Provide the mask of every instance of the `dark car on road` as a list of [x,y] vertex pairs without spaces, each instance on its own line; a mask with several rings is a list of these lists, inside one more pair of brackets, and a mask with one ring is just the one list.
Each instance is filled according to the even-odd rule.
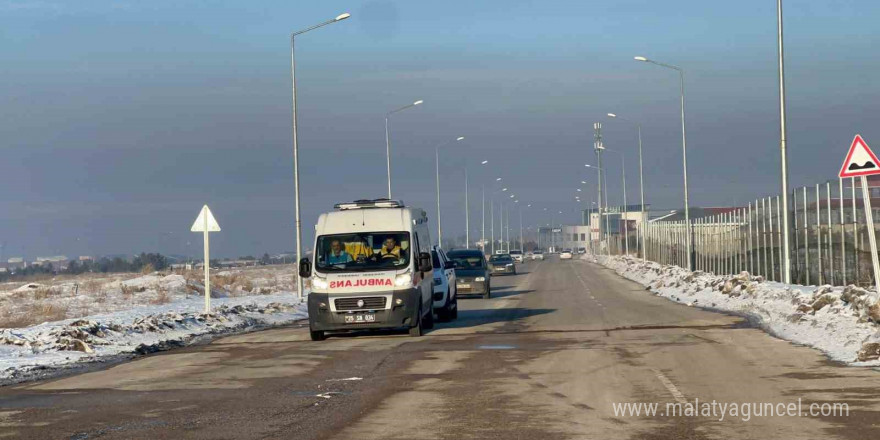
[[494,275],[501,274],[505,274],[516,275],[516,269],[514,259],[508,254],[494,254],[489,260],[490,273]]
[[457,295],[471,295],[476,294],[481,295],[485,298],[489,298],[491,293],[489,268],[484,255],[480,250],[468,250],[460,249],[458,250],[453,250],[447,253],[447,258],[454,263]]

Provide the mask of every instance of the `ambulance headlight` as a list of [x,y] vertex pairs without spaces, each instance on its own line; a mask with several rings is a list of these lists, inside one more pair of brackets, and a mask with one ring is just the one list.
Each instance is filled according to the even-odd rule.
[[328,288],[329,284],[328,283],[325,279],[317,277],[312,278],[312,284],[314,288],[320,289],[324,289]]
[[411,274],[407,272],[408,273],[401,274],[396,276],[394,284],[398,287],[410,286],[412,282],[412,278]]
[[477,277],[473,280],[476,282],[483,282],[485,281],[485,277]]

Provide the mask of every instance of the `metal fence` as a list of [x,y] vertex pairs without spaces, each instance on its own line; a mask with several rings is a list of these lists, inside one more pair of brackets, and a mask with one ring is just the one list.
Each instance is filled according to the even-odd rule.
[[[792,283],[806,285],[818,284],[873,286],[872,262],[868,240],[866,219],[860,179],[847,178],[795,189],[789,197],[791,275]],[[783,233],[781,196],[776,195],[757,199],[739,207],[711,209],[714,214],[691,220],[694,252],[693,261],[695,269],[716,274],[734,274],[744,271],[775,281],[783,281]],[[641,241],[644,240],[644,256],[650,261],[687,267],[687,225],[682,221],[655,221],[642,224],[626,236],[620,234],[608,237],[601,247],[609,254],[624,255],[628,246],[630,255],[642,257]],[[873,195],[874,189],[880,190],[880,181],[869,181],[869,192]],[[873,215],[877,217],[880,211],[873,209]]]

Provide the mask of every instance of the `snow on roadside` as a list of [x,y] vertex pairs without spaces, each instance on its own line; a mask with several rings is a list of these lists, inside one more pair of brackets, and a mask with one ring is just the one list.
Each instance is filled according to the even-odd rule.
[[290,323],[307,317],[306,304],[301,302],[290,292],[282,292],[270,295],[212,299],[212,314],[203,314],[204,300],[198,296],[168,304],[139,306],[128,310],[45,323],[20,329],[0,329],[0,383],[18,382],[42,376],[46,373],[85,364],[158,351],[187,344],[202,336],[225,334]]
[[698,271],[692,272],[680,267],[664,265],[631,257],[617,256],[597,256],[597,261],[626,278],[642,284],[657,295],[686,305],[746,315],[763,329],[780,338],[819,349],[835,360],[862,366],[880,364],[880,304],[873,300],[871,293],[864,289],[853,286],[844,287],[787,285],[763,280],[761,276],[752,276],[745,272],[738,275],[720,276]]

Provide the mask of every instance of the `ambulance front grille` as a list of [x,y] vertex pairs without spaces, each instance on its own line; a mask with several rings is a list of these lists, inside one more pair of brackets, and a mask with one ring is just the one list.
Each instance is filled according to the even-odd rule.
[[[368,310],[385,309],[386,297],[356,297],[354,298],[337,298],[334,302],[337,311],[360,310]],[[363,300],[363,306],[358,308],[358,301]]]

